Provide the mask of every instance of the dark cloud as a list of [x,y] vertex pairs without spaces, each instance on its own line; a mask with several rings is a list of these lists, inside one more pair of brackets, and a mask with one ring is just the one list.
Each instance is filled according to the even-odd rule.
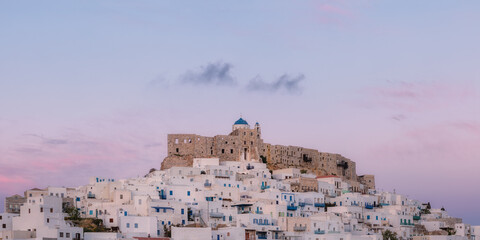
[[50,145],[58,145],[67,144],[69,143],[68,140],[63,139],[59,139],[47,138],[40,135],[34,134],[26,134],[29,136],[35,137],[41,139],[42,141],[42,143]]
[[393,115],[392,118],[393,120],[398,121],[402,121],[406,119],[407,117],[403,114],[395,114],[397,115]]
[[306,78],[303,74],[293,77],[287,74],[284,74],[274,81],[272,82],[267,82],[262,79],[263,78],[257,77],[250,81],[247,86],[247,90],[252,91],[276,92],[285,92],[291,94],[300,94],[303,90],[301,86],[300,87],[300,82]]
[[231,70],[233,67],[233,65],[229,63],[218,62],[216,63],[211,63],[205,66],[202,66],[199,71],[189,71],[181,77],[181,83],[188,83],[198,85],[235,85],[236,83],[234,78],[232,77]]
[[21,147],[23,148],[17,148],[16,151],[21,153],[32,154],[41,153],[42,151],[41,149],[33,148],[25,147]]

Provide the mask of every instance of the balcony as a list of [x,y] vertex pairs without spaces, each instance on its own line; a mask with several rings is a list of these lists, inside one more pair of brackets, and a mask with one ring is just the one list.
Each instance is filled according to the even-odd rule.
[[417,220],[417,221],[421,219],[421,216],[418,216],[414,215],[413,218],[413,220]]
[[304,202],[300,202],[297,204],[301,207],[305,207],[306,203]]
[[338,160],[340,161],[337,161],[337,166],[339,167],[343,167],[341,168],[347,169],[348,167],[348,162],[342,160]]
[[246,169],[249,170],[254,169],[254,166],[251,166],[250,164],[248,165],[247,165]]
[[91,199],[95,199],[95,194],[89,193],[87,194],[87,198]]
[[257,214],[263,214],[263,211],[258,210],[254,212]]
[[269,186],[261,186],[261,190],[269,189],[271,187]]
[[325,203],[314,203],[314,206],[317,207],[325,207]]
[[306,231],[306,226],[294,226],[294,231]]
[[297,206],[289,205],[288,207],[287,205],[287,210],[294,211],[298,210],[297,209]]
[[211,187],[211,183],[207,182],[205,184],[204,182],[204,187]]
[[267,239],[267,235],[257,235],[257,239]]
[[211,218],[223,218],[224,216],[224,214],[223,213],[215,212],[211,212],[210,215]]
[[373,205],[366,203],[365,206],[366,209],[372,209],[375,207]]
[[323,230],[315,230],[314,233],[317,234],[325,234],[325,231]]
[[307,156],[309,155],[303,154],[302,158],[304,162],[312,162],[312,157]]

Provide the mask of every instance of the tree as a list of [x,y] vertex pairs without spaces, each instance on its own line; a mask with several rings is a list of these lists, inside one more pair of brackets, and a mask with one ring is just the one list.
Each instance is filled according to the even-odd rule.
[[307,170],[306,169],[302,169],[301,171],[300,169],[301,174],[306,174],[307,172]]
[[171,229],[168,228],[167,225],[164,225],[164,235],[165,237],[169,237],[170,239],[171,235]]
[[77,208],[73,207],[66,207],[64,210],[65,214],[66,212],[68,216],[67,219],[70,220],[80,220],[80,214]]
[[260,156],[260,157],[262,161],[262,162],[266,164],[267,162],[267,158],[264,156]]
[[389,230],[387,230],[382,233],[383,239],[384,240],[398,240],[397,235],[398,234]]

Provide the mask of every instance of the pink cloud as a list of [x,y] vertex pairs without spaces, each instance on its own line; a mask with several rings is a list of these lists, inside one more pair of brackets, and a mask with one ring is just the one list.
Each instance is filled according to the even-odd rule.
[[380,86],[369,87],[361,90],[362,94],[362,99],[356,101],[355,105],[359,105],[368,108],[372,108],[376,109],[380,108],[392,110],[403,113],[426,112],[439,109],[443,109],[447,107],[454,107],[462,103],[468,102],[472,99],[477,97],[474,86],[468,83],[458,83],[454,84],[443,82],[406,82],[400,81],[398,82],[388,82]]
[[352,12],[344,8],[340,8],[340,7],[329,4],[322,4],[317,8],[321,11],[320,12],[331,14],[340,15],[351,17],[353,15]]

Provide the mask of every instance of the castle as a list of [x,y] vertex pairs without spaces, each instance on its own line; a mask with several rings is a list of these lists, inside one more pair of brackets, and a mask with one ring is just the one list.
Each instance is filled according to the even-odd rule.
[[269,169],[273,170],[287,168],[298,168],[306,172],[314,174],[318,176],[338,176],[351,185],[353,191],[358,191],[361,183],[368,189],[375,189],[375,180],[373,175],[366,175],[358,176],[356,172],[356,163],[353,161],[339,154],[323,152],[317,150],[294,146],[273,145],[268,143],[265,143],[261,137],[261,128],[258,122],[251,128],[247,121],[240,117],[233,125],[231,133],[227,135],[219,135],[212,137],[201,136],[194,134],[168,134],[168,155],[162,163],[161,169],[166,169],[176,166],[192,166],[193,158],[208,158],[215,157],[220,159],[220,161],[245,161],[262,162],[266,163]]

